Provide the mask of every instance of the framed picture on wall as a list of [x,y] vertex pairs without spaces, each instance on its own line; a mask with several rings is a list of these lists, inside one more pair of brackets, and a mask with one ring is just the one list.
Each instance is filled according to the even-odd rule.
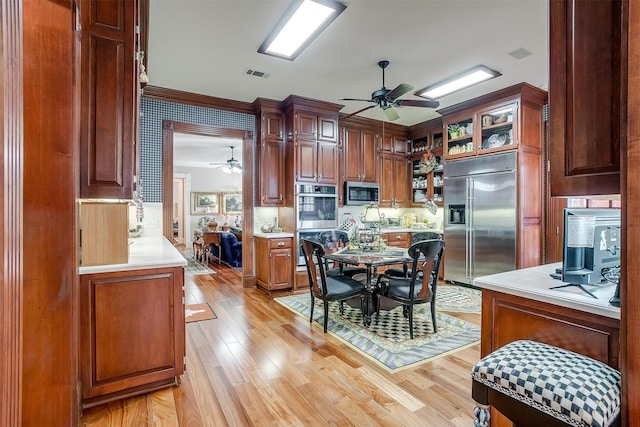
[[231,214],[243,214],[242,197],[242,193],[222,193],[222,207],[224,215]]
[[220,204],[219,193],[212,193],[192,192],[191,195],[192,202],[191,205],[191,214],[193,215],[220,214]]

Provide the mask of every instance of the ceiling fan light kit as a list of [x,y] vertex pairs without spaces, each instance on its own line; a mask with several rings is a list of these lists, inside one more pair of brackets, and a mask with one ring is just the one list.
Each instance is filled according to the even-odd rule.
[[334,0],[294,0],[257,51],[261,53],[289,60],[293,60],[334,20],[345,10],[345,5]]
[[380,60],[377,65],[382,69],[382,87],[371,94],[371,99],[347,98],[342,98],[339,100],[348,101],[360,101],[369,102],[374,104],[359,110],[344,117],[347,118],[377,106],[381,108],[389,121],[393,121],[398,119],[400,115],[391,107],[399,107],[406,106],[432,108],[436,108],[440,105],[438,101],[430,100],[402,100],[397,98],[413,90],[413,86],[405,83],[401,83],[392,90],[385,87],[385,70],[389,64],[389,60]]
[[414,93],[417,96],[432,99],[437,99],[466,88],[502,75],[500,72],[491,69],[483,65],[479,65],[470,69],[454,75],[439,82],[428,86]]
[[[238,161],[233,156],[233,152],[234,146],[228,146],[231,150],[231,158],[224,163],[218,165],[218,168],[221,168],[224,173],[228,174],[235,173],[239,174],[242,173],[242,167]],[[211,165],[217,165],[212,163]]]

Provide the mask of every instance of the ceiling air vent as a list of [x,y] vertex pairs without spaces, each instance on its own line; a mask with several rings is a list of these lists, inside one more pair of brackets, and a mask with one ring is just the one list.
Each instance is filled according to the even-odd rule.
[[245,69],[245,74],[257,77],[266,78],[267,78],[271,75],[268,73],[256,70],[249,69]]
[[533,54],[529,51],[523,48],[519,48],[509,53],[511,56],[517,59],[522,59]]

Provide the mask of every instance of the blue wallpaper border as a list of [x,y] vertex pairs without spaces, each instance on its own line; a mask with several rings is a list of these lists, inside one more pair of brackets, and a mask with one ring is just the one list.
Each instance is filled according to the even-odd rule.
[[256,141],[255,122],[255,116],[250,114],[227,111],[216,109],[171,102],[142,97],[141,101],[140,136],[140,176],[145,202],[156,203],[162,202],[162,120],[169,120],[187,123],[252,131],[254,139],[253,145],[255,150]]

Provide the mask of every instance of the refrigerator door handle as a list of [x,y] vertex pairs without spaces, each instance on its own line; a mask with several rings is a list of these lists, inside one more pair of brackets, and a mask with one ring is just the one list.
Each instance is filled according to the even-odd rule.
[[465,212],[465,272],[465,278],[470,279],[472,261],[471,244],[470,220],[471,218],[470,194],[471,182],[471,178],[467,177],[465,180],[465,203],[466,207]]
[[471,177],[469,177],[467,183],[467,208],[468,206],[467,224],[468,246],[467,250],[469,260],[468,264],[467,279],[472,280],[474,276],[475,264],[474,253],[475,255],[475,226],[474,222],[475,198],[475,180]]

